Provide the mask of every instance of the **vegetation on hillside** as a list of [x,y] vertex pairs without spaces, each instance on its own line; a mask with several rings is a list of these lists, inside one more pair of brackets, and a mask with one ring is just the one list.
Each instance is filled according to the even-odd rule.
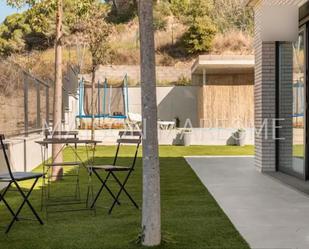
[[[20,52],[38,49],[44,49],[53,46],[55,38],[55,25],[56,0],[45,0],[41,1],[31,0],[25,0],[24,2],[33,4],[29,9],[22,13],[15,14],[8,16],[0,26],[0,53],[3,55],[8,55],[12,53]],[[68,36],[78,31],[78,20],[83,19],[89,12],[90,6],[100,0],[64,0],[64,32],[66,36]],[[19,6],[20,0],[7,0],[8,3],[14,6]]]
[[[156,61],[158,65],[174,65],[180,63],[187,63],[199,53],[214,53],[218,54],[227,53],[248,54],[252,53],[253,13],[249,8],[245,8],[242,0],[162,0],[156,2],[154,10],[154,20],[156,47]],[[137,0],[131,0],[125,1],[117,0],[101,2],[98,0],[64,0],[64,44],[65,62],[74,62],[82,65],[85,71],[89,71],[91,67],[91,57],[85,37],[85,31],[79,20],[83,20],[89,13],[90,5],[99,1],[105,11],[109,11],[107,19],[112,28],[110,42],[111,52],[106,64],[139,64],[139,34],[137,16]],[[26,61],[28,65],[37,63],[38,58],[43,63],[53,64],[53,52],[48,50],[54,46],[55,32],[55,26],[54,17],[55,13],[54,0],[50,1],[44,0],[36,4],[24,13],[8,16],[0,26],[0,54],[4,56],[13,56],[22,62]]]

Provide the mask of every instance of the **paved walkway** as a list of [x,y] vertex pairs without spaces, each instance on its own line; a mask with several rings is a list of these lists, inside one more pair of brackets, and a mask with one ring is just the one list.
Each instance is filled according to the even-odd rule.
[[295,190],[269,176],[260,173],[255,170],[254,165],[253,158],[239,157],[188,157],[186,159],[196,173],[241,234],[253,249],[309,249],[309,196]]

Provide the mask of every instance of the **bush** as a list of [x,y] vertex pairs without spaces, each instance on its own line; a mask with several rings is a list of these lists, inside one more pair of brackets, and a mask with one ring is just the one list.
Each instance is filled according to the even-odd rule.
[[181,42],[184,46],[188,54],[195,54],[201,52],[207,52],[211,50],[212,42],[214,37],[216,33],[216,27],[211,17],[214,5],[212,0],[171,0],[171,9],[173,14],[181,21],[188,26],[188,30],[184,34]]
[[154,20],[153,19],[154,26],[154,30],[156,31],[161,30],[166,30],[168,23],[167,19],[170,14],[171,14],[168,3],[163,2],[159,2],[161,3],[156,4],[154,8],[153,16]]
[[18,53],[23,52],[28,49],[47,48],[49,44],[48,43],[54,33],[54,26],[50,20],[55,18],[52,14],[51,9],[47,8],[46,2],[42,2],[35,5],[28,10],[20,14],[14,14],[6,17],[4,21],[0,26],[0,54],[5,56],[9,55],[13,53]]
[[154,18],[153,23],[155,32],[156,31],[165,31],[167,27],[167,21],[164,17],[163,19],[161,15],[159,12],[155,12],[157,13],[154,13]]
[[164,1],[160,1],[159,3],[155,4],[154,8],[156,12],[157,11],[160,12],[163,16],[167,17],[171,15],[171,10],[170,5],[169,3]]
[[[26,50],[39,49],[45,49],[53,44],[55,36],[55,6],[54,1],[36,1],[36,3],[23,13],[10,15],[5,20],[0,26],[0,55],[9,55],[16,52],[22,52]],[[86,16],[90,9],[91,5],[97,2],[98,4],[98,0],[85,0],[81,1],[77,0],[64,0],[64,14],[63,27],[64,35],[70,34],[81,30],[76,30],[78,22],[77,20],[82,20]],[[99,5],[107,6],[103,3]]]
[[175,82],[175,86],[187,86],[192,84],[192,82],[189,78],[184,75],[181,75],[178,79],[178,80],[179,81]]
[[26,46],[25,42],[23,38],[24,34],[29,34],[31,31],[30,27],[25,21],[25,16],[22,14],[15,14],[6,18],[4,22],[0,26],[0,54],[3,55],[8,55],[13,52],[20,52],[24,50]]
[[170,3],[170,7],[171,11],[175,17],[176,16],[178,19],[182,20],[187,14],[190,4],[190,0],[171,0]]
[[137,16],[137,2],[133,0],[127,0],[126,3],[121,6],[118,6],[118,8],[111,2],[113,1],[108,1],[106,2],[112,5],[111,11],[109,13],[108,17],[108,21],[115,24],[123,23],[127,23],[132,20]]
[[182,39],[184,45],[186,49],[189,54],[194,54],[202,52],[207,52],[211,50],[213,40],[216,34],[216,28],[212,21],[209,17],[205,16],[206,17],[199,17],[195,19],[195,22],[192,22],[187,31],[184,35]]

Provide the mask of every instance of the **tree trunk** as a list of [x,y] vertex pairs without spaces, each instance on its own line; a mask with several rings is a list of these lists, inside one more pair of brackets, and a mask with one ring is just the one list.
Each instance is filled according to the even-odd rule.
[[[63,5],[62,0],[57,0],[56,24],[56,28],[55,63],[55,78],[54,91],[53,114],[53,131],[57,131],[61,130],[62,122],[62,40],[61,42],[62,36],[62,27]],[[52,145],[52,155],[54,163],[59,163],[63,162],[62,153],[58,153],[62,147],[61,145]],[[63,174],[63,170],[61,166],[53,167],[52,170],[53,180],[57,180],[61,178]]]
[[91,116],[92,114],[91,123],[91,139],[94,140],[95,138],[95,104],[94,99],[95,83],[95,79],[96,69],[97,68],[93,67],[92,72],[92,79],[91,83],[92,87],[91,92]]
[[160,193],[160,174],[158,146],[157,113],[156,88],[155,46],[154,41],[153,16],[153,1],[145,0],[139,0],[140,43],[141,53],[141,80],[142,102],[143,130],[143,196],[142,219],[142,232],[143,230],[142,243],[145,246],[155,246],[161,244],[161,216]]

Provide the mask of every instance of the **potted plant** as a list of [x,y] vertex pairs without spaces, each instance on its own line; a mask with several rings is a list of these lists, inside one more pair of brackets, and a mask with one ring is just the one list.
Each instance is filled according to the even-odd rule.
[[233,136],[235,140],[235,145],[239,146],[243,146],[245,145],[246,137],[246,131],[243,129],[238,129],[237,131],[233,133]]
[[186,146],[190,146],[191,144],[191,138],[192,130],[190,129],[183,129],[181,133],[182,133],[183,141],[183,145]]

